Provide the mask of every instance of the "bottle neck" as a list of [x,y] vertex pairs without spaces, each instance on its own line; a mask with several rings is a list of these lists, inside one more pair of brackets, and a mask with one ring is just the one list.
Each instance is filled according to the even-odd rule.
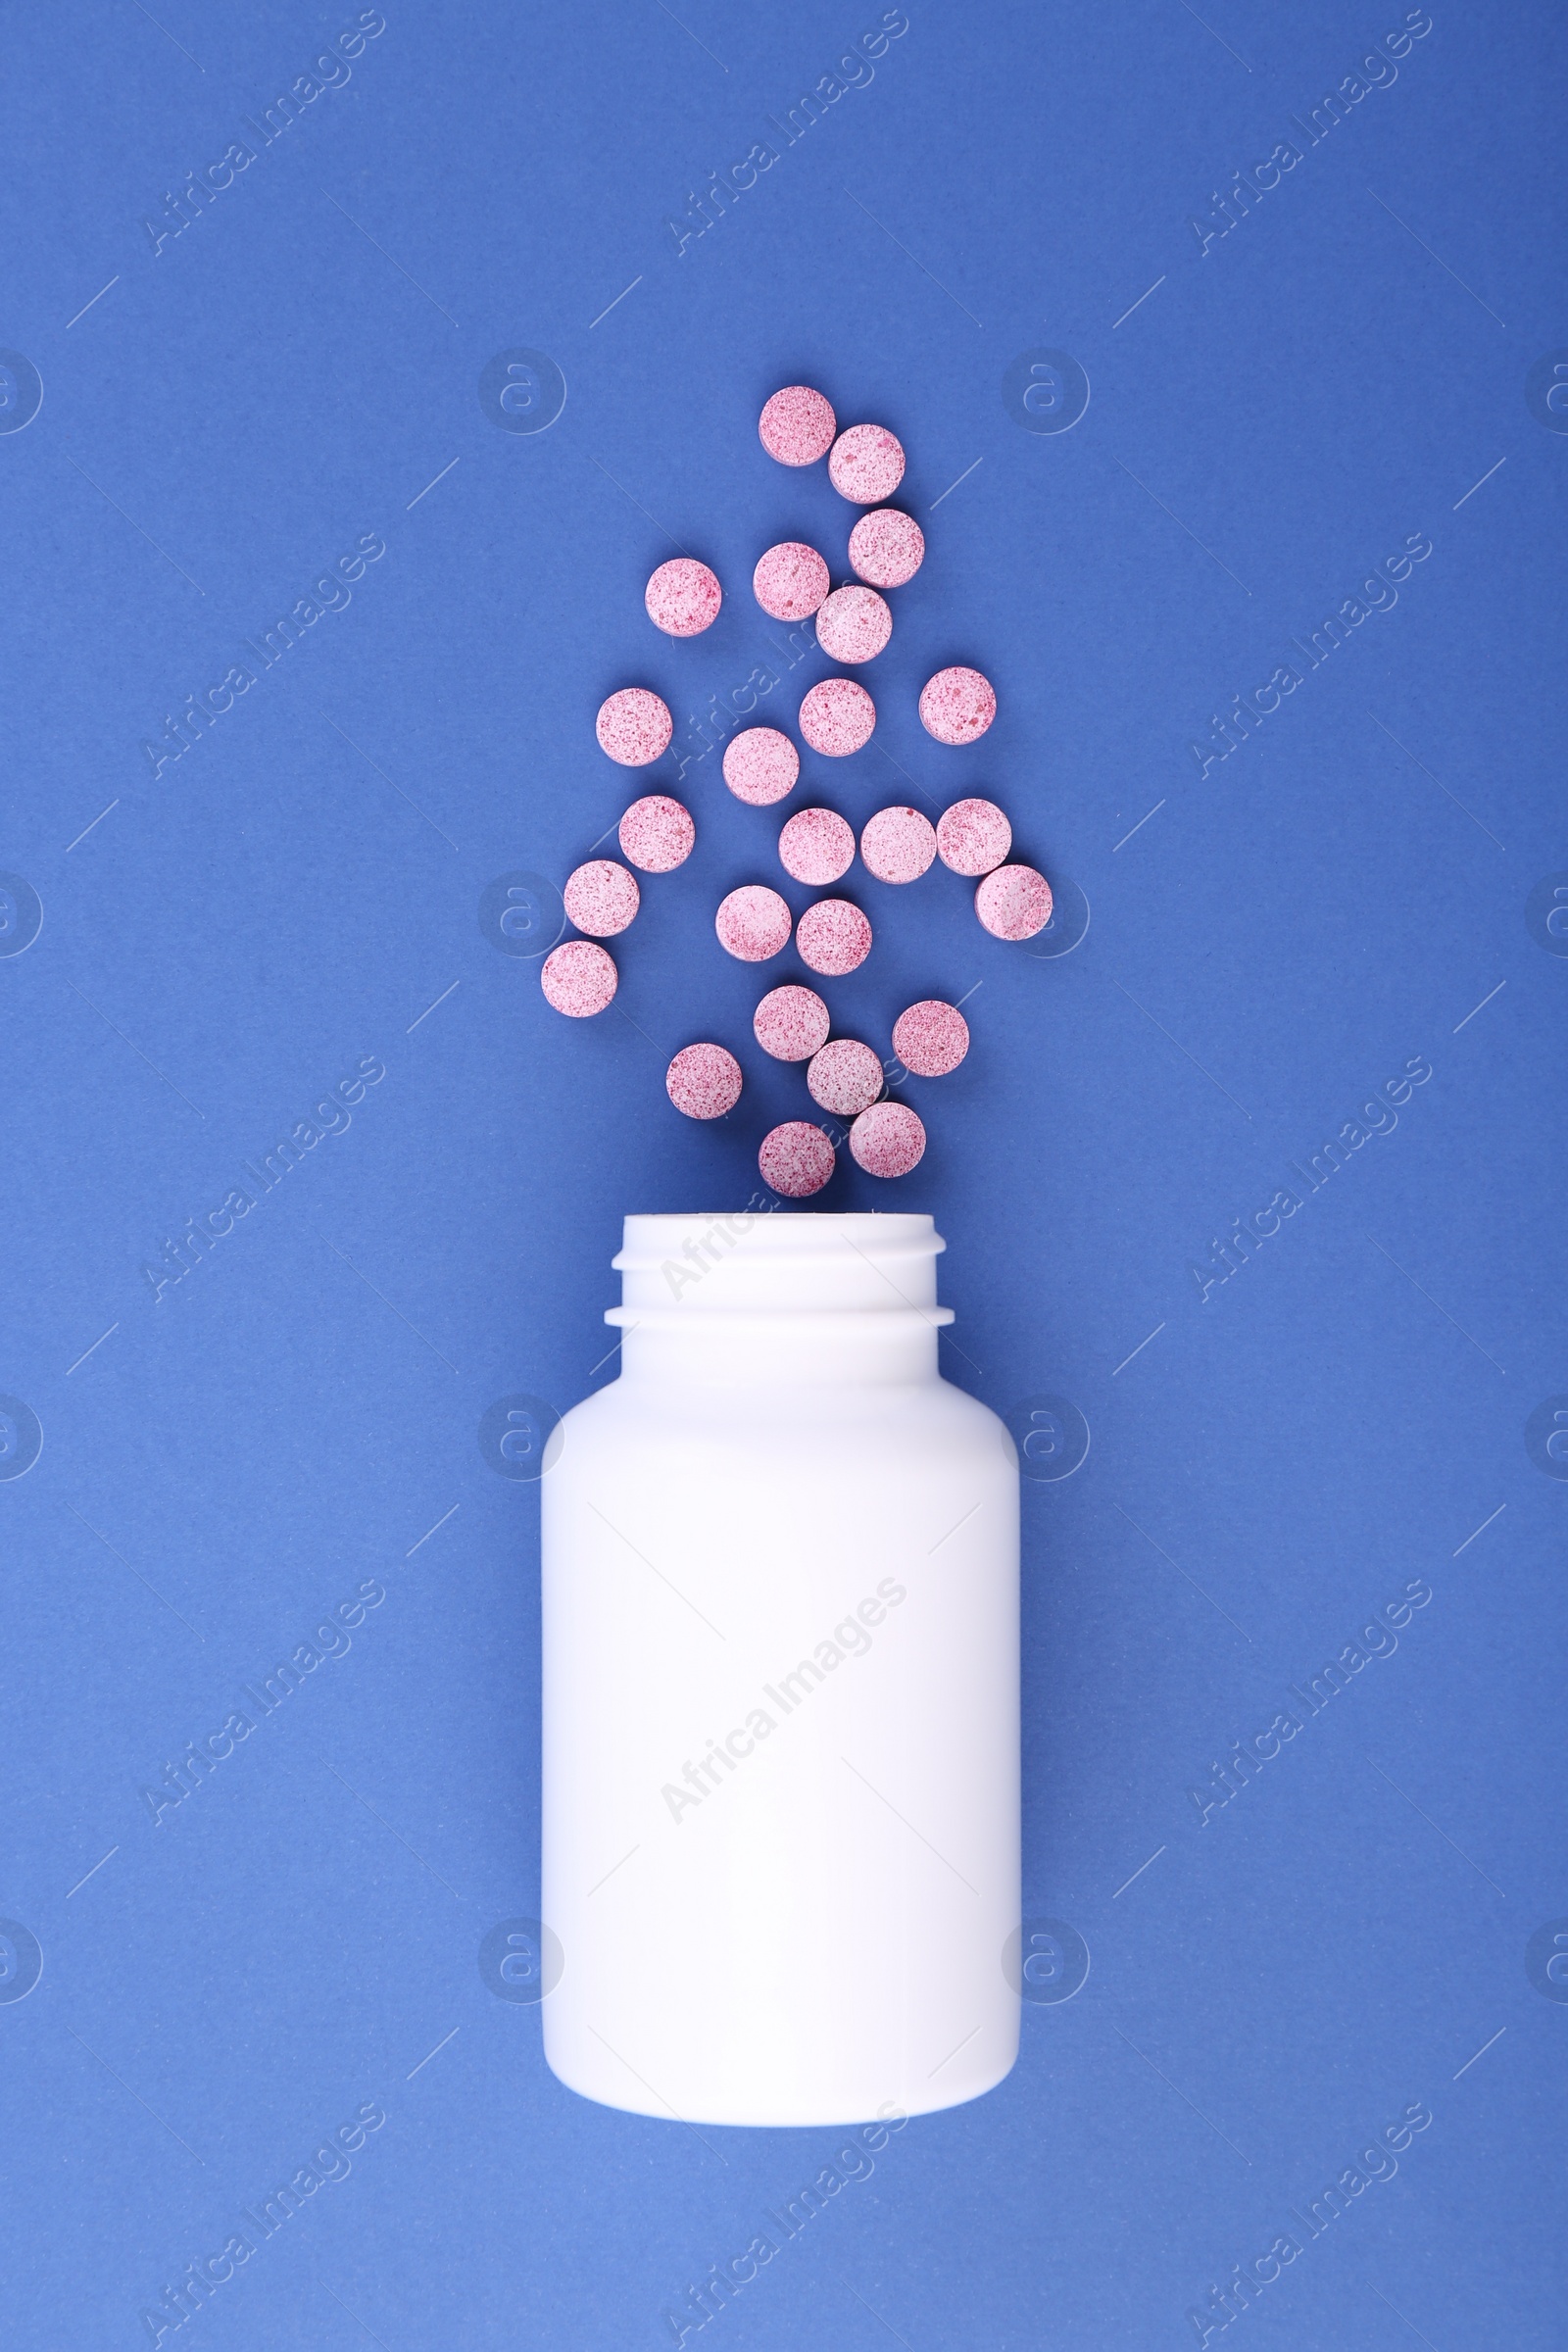
[[936,1299],[935,1258],[945,1246],[927,1215],[741,1213],[628,1217],[623,1250],[614,1261],[623,1278],[623,1303],[606,1316],[623,1332],[622,1377],[635,1384],[665,1383],[727,1388],[807,1388],[898,1385],[937,1378],[937,1333],[953,1316]]

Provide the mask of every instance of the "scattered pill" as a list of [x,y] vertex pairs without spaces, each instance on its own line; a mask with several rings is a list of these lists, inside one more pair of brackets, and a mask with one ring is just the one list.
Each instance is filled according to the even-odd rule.
[[640,892],[634,876],[624,867],[610,859],[592,859],[576,868],[565,883],[562,896],[567,916],[577,929],[596,938],[614,936],[625,929],[635,917],[640,904]]
[[922,531],[913,518],[895,509],[880,509],[862,515],[850,533],[849,560],[858,576],[877,589],[897,588],[910,581],[922,564],[926,545]]
[[763,611],[776,619],[795,622],[808,617],[817,611],[829,594],[830,576],[827,564],[820,555],[804,543],[783,542],[767,550],[759,561],[753,574],[754,596]]
[[970,877],[980,877],[1002,863],[1011,847],[1011,827],[1004,811],[994,804],[978,797],[959,801],[944,812],[937,825],[937,848],[943,862],[955,873]]
[[849,1139],[850,1150],[858,1164],[870,1175],[892,1179],[909,1173],[923,1156],[926,1140],[924,1126],[916,1113],[906,1104],[881,1101],[860,1113],[852,1126]]
[[631,804],[620,820],[617,838],[622,854],[630,864],[647,873],[664,873],[676,869],[692,852],[696,837],[694,820],[683,805],[668,796],[649,795]]
[[817,888],[841,879],[853,862],[856,846],[854,830],[842,816],[824,807],[802,809],[785,822],[779,837],[779,855],[786,871],[799,882]]
[[806,909],[796,927],[796,949],[803,961],[815,972],[830,977],[843,976],[862,964],[872,945],[872,927],[860,908],[842,899],[824,899]]
[[895,1022],[892,1040],[895,1054],[912,1075],[931,1078],[950,1074],[963,1059],[969,1048],[969,1029],[959,1010],[942,1001],[928,999],[907,1007]]
[[808,1060],[827,1040],[831,1020],[827,1005],[815,992],[798,984],[788,984],[768,992],[757,1005],[753,1023],[755,1036],[761,1049],[775,1059],[790,1062]]
[[1004,864],[984,876],[975,892],[975,910],[984,928],[1000,939],[1014,942],[1034,937],[1051,921],[1054,897],[1046,877],[1024,864]]
[[759,1152],[759,1168],[771,1189],[785,1198],[806,1198],[823,1189],[833,1174],[836,1155],[832,1142],[822,1129],[806,1121],[789,1121],[773,1129],[763,1140]]
[[926,816],[911,807],[892,807],[876,812],[867,822],[860,835],[860,855],[870,873],[883,882],[905,885],[926,873],[937,854],[937,835]]
[[837,422],[832,407],[822,394],[806,386],[790,386],[777,391],[764,405],[759,422],[760,437],[767,454],[783,465],[805,466],[820,460],[833,444]]
[[671,1059],[666,1076],[666,1092],[675,1108],[692,1119],[707,1120],[723,1116],[739,1100],[743,1083],[741,1067],[735,1057],[723,1048],[710,1043],[697,1043],[682,1050]]
[[834,441],[829,462],[829,478],[843,497],[860,505],[875,506],[894,495],[905,472],[905,451],[895,435],[879,425],[861,424],[848,428]]
[[663,633],[684,639],[703,632],[716,619],[723,599],[719,580],[708,565],[692,558],[676,558],[660,564],[649,579],[645,593],[645,605],[650,617]]
[[721,945],[736,958],[757,963],[779,954],[789,940],[794,922],[790,908],[781,896],[765,886],[750,885],[731,892],[721,902],[715,913],[715,928]]
[[884,1073],[881,1061],[871,1048],[855,1040],[836,1040],[823,1045],[811,1059],[807,1071],[808,1089],[819,1106],[837,1115],[852,1118],[867,1109],[883,1093]]
[[778,730],[765,726],[746,729],[732,738],[723,755],[722,771],[727,788],[738,799],[752,806],[770,806],[791,792],[800,772],[800,757],[793,742]]
[[828,757],[845,757],[858,751],[869,740],[876,723],[875,706],[866,690],[851,679],[827,678],[812,687],[804,699],[799,713],[800,730],[810,748]]
[[969,744],[985,733],[995,719],[997,705],[994,689],[984,675],[969,667],[956,666],[937,672],[920,692],[919,714],[925,729],[938,741],[952,745]]
[[627,688],[611,695],[601,707],[596,719],[596,734],[602,749],[620,765],[635,766],[648,764],[660,758],[669,744],[673,730],[671,713],[660,696],[642,688]]
[[870,661],[886,647],[892,631],[892,614],[884,599],[871,587],[851,585],[834,592],[822,603],[816,614],[816,642],[831,661],[855,665]]
[[604,1010],[614,997],[618,983],[617,969],[609,952],[587,940],[571,940],[559,945],[545,959],[541,969],[541,986],[546,999],[555,1009],[570,1017],[589,1017]]

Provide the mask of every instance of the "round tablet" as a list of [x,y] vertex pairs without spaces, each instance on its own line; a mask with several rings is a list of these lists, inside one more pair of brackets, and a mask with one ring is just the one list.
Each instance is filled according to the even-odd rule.
[[995,717],[997,706],[994,689],[982,674],[969,667],[956,666],[938,672],[927,682],[919,698],[919,716],[927,732],[943,744],[961,745],[975,741],[987,731]]
[[622,853],[630,864],[647,873],[670,872],[683,863],[695,845],[695,824],[688,810],[680,802],[663,795],[649,795],[633,803],[620,819],[617,838]]
[[657,627],[672,637],[685,638],[704,632],[716,618],[723,599],[719,581],[709,566],[691,558],[677,558],[661,564],[649,578],[645,594],[645,608]]
[[675,1108],[692,1119],[707,1120],[723,1116],[739,1099],[743,1084],[741,1067],[735,1057],[723,1048],[710,1043],[698,1043],[679,1051],[670,1062],[666,1075],[666,1092]]
[[754,806],[769,806],[786,797],[799,777],[800,757],[791,739],[776,729],[763,726],[744,730],[733,737],[723,753],[722,771],[727,788],[737,799]]
[[774,393],[764,405],[759,420],[760,437],[767,454],[783,465],[802,467],[819,461],[832,446],[837,424],[832,407],[822,394],[806,386],[791,386]]
[[884,1102],[872,1104],[853,1122],[849,1140],[851,1152],[858,1164],[869,1174],[887,1179],[910,1173],[923,1154],[926,1141],[924,1126],[916,1113],[902,1102]]
[[1002,808],[982,798],[969,798],[953,805],[940,818],[936,829],[938,854],[948,868],[961,875],[978,878],[1003,862],[1011,847],[1011,826]]
[[940,1000],[926,1000],[907,1007],[895,1023],[892,1042],[896,1055],[913,1076],[937,1077],[951,1073],[963,1059],[969,1048],[969,1029],[959,1010]]
[[911,579],[923,562],[925,543],[923,533],[913,518],[895,509],[880,509],[862,515],[850,533],[849,560],[857,575],[878,589],[897,588]]
[[800,621],[815,612],[829,594],[830,578],[828,567],[821,556],[804,543],[785,542],[768,549],[756,564],[753,577],[755,600],[769,616],[785,621]]
[[541,987],[549,1004],[569,1017],[589,1017],[604,1010],[614,997],[618,983],[617,969],[609,952],[587,940],[571,940],[559,945],[545,959],[541,969]]
[[1007,864],[997,867],[980,881],[975,892],[975,910],[984,928],[1000,939],[1014,942],[1028,939],[1044,929],[1053,914],[1053,896],[1049,883],[1037,870],[1022,864]]
[[567,916],[577,929],[596,938],[612,937],[626,929],[637,913],[641,896],[635,877],[616,861],[595,858],[577,867],[566,881],[562,895]]
[[827,1039],[831,1021],[827,1006],[816,993],[799,984],[789,984],[769,992],[757,1005],[753,1025],[758,1044],[772,1057],[787,1062],[808,1060]]
[[602,749],[617,763],[629,766],[645,765],[659,759],[669,744],[673,730],[670,710],[657,694],[641,688],[627,688],[611,695],[601,707],[596,719],[596,733]]
[[937,854],[937,836],[928,819],[912,807],[892,807],[879,811],[868,820],[860,836],[860,855],[869,871],[881,881],[897,884],[908,883],[926,873]]
[[827,757],[845,757],[858,751],[870,738],[876,723],[875,707],[867,691],[852,680],[829,677],[811,688],[803,700],[799,715],[800,730],[810,748]]
[[736,958],[757,963],[779,954],[789,940],[793,924],[791,910],[781,896],[765,886],[744,886],[726,895],[716,910],[715,927],[721,945]]
[[826,597],[816,613],[816,634],[819,647],[834,662],[853,665],[870,661],[886,647],[892,631],[892,614],[883,598],[873,588],[850,585]]
[[853,829],[843,817],[823,807],[801,809],[784,824],[779,837],[778,849],[781,862],[793,879],[817,888],[838,881],[848,870],[854,859],[856,843]]
[[904,449],[896,437],[884,427],[862,423],[845,430],[834,443],[829,461],[829,476],[835,489],[852,502],[869,507],[892,497],[904,475],[906,461]]
[[796,949],[803,961],[815,972],[830,977],[844,976],[864,961],[872,943],[872,926],[859,908],[844,899],[824,899],[806,909],[796,927]]
[[791,1121],[774,1128],[763,1140],[759,1152],[759,1167],[766,1183],[777,1193],[786,1198],[806,1198],[823,1189],[834,1172],[835,1154],[833,1144],[822,1129],[806,1121]]
[[876,1101],[883,1093],[884,1073],[880,1059],[870,1048],[855,1040],[836,1040],[822,1046],[809,1062],[807,1072],[808,1089],[819,1106],[838,1115],[853,1118]]

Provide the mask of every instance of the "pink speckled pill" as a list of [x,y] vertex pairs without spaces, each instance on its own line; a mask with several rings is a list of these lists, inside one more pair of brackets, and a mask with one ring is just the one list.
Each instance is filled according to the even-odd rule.
[[916,1113],[902,1102],[886,1102],[874,1103],[853,1122],[849,1140],[851,1152],[858,1165],[870,1175],[885,1178],[900,1177],[911,1171],[923,1155],[926,1140],[923,1124]]
[[808,1060],[827,1039],[831,1021],[827,1005],[815,992],[798,984],[789,984],[770,991],[760,1001],[754,1015],[754,1032],[760,1047],[773,1058],[789,1062]]
[[895,1054],[912,1075],[935,1078],[952,1072],[963,1059],[969,1048],[969,1029],[959,1010],[942,1001],[927,999],[907,1007],[895,1022],[892,1039]]
[[912,807],[899,806],[880,810],[867,821],[860,836],[860,855],[869,871],[881,881],[904,885],[926,873],[937,854],[937,834],[928,819]]
[[759,1152],[759,1167],[766,1183],[777,1193],[786,1198],[805,1198],[822,1190],[834,1172],[835,1153],[832,1142],[822,1129],[806,1121],[791,1121],[774,1128],[763,1140]]
[[892,630],[892,614],[883,598],[873,588],[850,585],[829,595],[816,613],[816,634],[819,647],[830,660],[849,665],[869,662],[887,646]]
[[823,807],[801,809],[784,824],[779,837],[779,858],[787,872],[798,881],[817,888],[838,881],[848,870],[854,859],[856,844],[853,829],[843,817]]
[[710,1043],[698,1043],[681,1050],[671,1060],[666,1075],[666,1091],[673,1105],[685,1115],[701,1121],[723,1116],[739,1100],[743,1084],[741,1067],[735,1057],[723,1048]]
[[1002,863],[1011,847],[1011,826],[1004,811],[994,804],[981,798],[969,798],[953,805],[940,818],[937,827],[937,847],[942,860],[953,872],[971,877],[981,876]]
[[790,937],[794,921],[789,906],[780,895],[765,886],[751,885],[734,890],[723,899],[715,913],[715,927],[720,943],[728,953],[739,959],[754,962],[765,960],[781,952]]
[[810,748],[828,757],[845,757],[858,751],[869,740],[876,723],[875,706],[866,690],[851,679],[827,678],[812,687],[802,702],[799,716],[800,730]]
[[618,983],[617,969],[609,952],[587,940],[571,940],[559,945],[545,959],[541,969],[541,987],[549,1004],[569,1017],[589,1017],[604,1010],[614,997]]
[[617,837],[620,849],[630,864],[645,872],[663,873],[676,869],[692,852],[696,838],[694,821],[684,806],[668,796],[649,795],[631,804],[620,820]]
[[975,894],[975,910],[983,926],[997,938],[1012,942],[1026,940],[1044,929],[1053,914],[1053,895],[1048,882],[1037,870],[1022,864],[1004,864],[988,873],[979,883]]
[[828,595],[831,580],[827,564],[818,553],[803,543],[785,542],[768,549],[756,564],[753,579],[755,601],[773,618],[793,622],[803,620],[816,612]]
[[996,716],[997,703],[994,690],[983,674],[969,667],[956,666],[937,672],[920,692],[919,714],[924,727],[938,742],[961,746],[975,741],[987,731]]
[[568,878],[562,893],[566,914],[577,929],[596,938],[614,936],[625,929],[635,917],[640,904],[640,891],[634,875],[613,860],[593,859],[577,867]]
[[732,738],[723,755],[722,771],[726,786],[736,798],[752,806],[770,806],[788,795],[799,777],[800,756],[790,739],[778,730],[765,726],[746,729]]
[[834,443],[829,461],[829,476],[835,489],[848,500],[863,506],[876,506],[893,495],[904,475],[906,461],[904,449],[896,437],[884,427],[862,423],[845,430]]
[[818,462],[831,448],[837,427],[833,408],[822,394],[806,386],[789,386],[773,394],[764,405],[759,420],[760,437],[766,452],[780,464],[801,467]]
[[880,509],[862,515],[850,533],[849,562],[858,577],[878,589],[897,588],[911,579],[923,562],[925,543],[923,533],[913,518],[895,509]]
[[599,709],[595,730],[602,749],[620,765],[635,766],[648,764],[660,758],[669,744],[673,730],[670,710],[659,695],[641,688],[625,688],[611,695]]
[[671,637],[686,638],[704,632],[716,618],[723,599],[719,581],[709,566],[694,559],[677,557],[664,563],[650,576],[645,593],[645,608],[657,627]]
[[824,899],[806,909],[796,927],[796,949],[803,961],[815,972],[830,977],[844,976],[864,961],[872,943],[872,926],[858,907],[842,899]]
[[850,1119],[864,1111],[883,1093],[884,1073],[880,1059],[870,1048],[855,1040],[836,1040],[822,1046],[809,1062],[807,1073],[808,1088],[819,1107]]

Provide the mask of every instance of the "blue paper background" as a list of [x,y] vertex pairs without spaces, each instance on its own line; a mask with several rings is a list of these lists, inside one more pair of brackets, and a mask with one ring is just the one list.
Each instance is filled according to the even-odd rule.
[[[963,1072],[920,1091],[931,1150],[898,1199],[851,1171],[821,1204],[930,1208],[948,1238],[949,1374],[1002,1410],[1062,1396],[1093,1432],[1081,1469],[1025,1487],[1026,1912],[1069,1922],[1093,1956],[1075,1998],[1028,2005],[1019,2067],[987,2100],[911,2126],[703,2331],[735,2347],[1181,2345],[1200,2307],[1414,2101],[1433,2123],[1231,2326],[1257,2348],[1557,2343],[1562,2235],[1550,2226],[1568,2012],[1531,1936],[1568,1915],[1561,1837],[1562,1471],[1526,1421],[1567,1385],[1559,1224],[1562,953],[1535,887],[1568,867],[1561,808],[1564,422],[1544,396],[1560,345],[1562,21],[1546,9],[1440,6],[1397,69],[1205,251],[1190,223],[1405,15],[1390,6],[910,6],[908,31],[679,257],[665,223],[881,19],[875,5],[405,8],[270,146],[245,129],[359,11],[116,2],[12,17],[0,339],[39,371],[42,410],[0,447],[6,564],[2,866],[37,893],[43,929],[1,964],[8,1260],[0,1385],[42,1428],[42,1455],[0,1489],[10,1737],[1,1911],[38,1939],[42,1979],[1,2008],[8,2341],[20,2352],[150,2341],[140,2314],[365,2101],[386,2126],[181,2328],[224,2349],[668,2343],[662,2313],[834,2156],[834,2132],[693,2132],[581,2103],[545,2071],[534,2008],[494,1997],[475,1963],[485,1934],[537,1908],[536,1492],[480,1455],[480,1416],[509,1394],[566,1406],[602,1379],[621,1213],[744,1202],[762,1125],[806,1107],[798,1073],[761,1065],[746,1032],[756,977],[716,950],[709,914],[722,889],[772,876],[773,819],[728,800],[713,756],[684,776],[701,842],[622,942],[620,1013],[569,1025],[476,917],[498,876],[565,876],[630,797],[591,735],[601,696],[638,679],[688,716],[767,659],[749,566],[781,534],[817,540],[841,578],[851,509],[760,453],[760,403],[792,379],[899,431],[930,553],[875,671],[876,747],[807,780],[858,821],[890,799],[992,790],[1090,931],[1063,958],[991,942],[953,876],[864,893],[878,947],[833,1008],[879,1045],[902,1003],[982,986]],[[363,1582],[387,1598],[197,1792],[153,1823],[140,1792]],[[332,1136],[158,1300],[141,1269],[366,1056],[387,1072]],[[1433,1598],[1240,1795],[1201,1824],[1187,1791],[1416,1578]],[[1434,551],[1237,752],[1202,774],[1189,747],[1413,533]],[[366,533],[386,555],[157,778],[140,747]],[[1433,1076],[1230,1280],[1201,1294],[1191,1267],[1414,1056]],[[710,635],[671,646],[645,622],[640,587],[676,542],[713,562],[731,593]],[[741,1050],[750,1092],[718,1134],[668,1110],[663,1060],[703,1033]],[[913,717],[923,676],[968,659],[997,680],[1002,715],[977,750],[943,751]],[[1001,394],[1009,364],[1041,346],[1071,355],[1093,393],[1070,432],[1024,431]],[[516,346],[548,354],[568,389],[548,432],[501,431],[480,371]],[[142,220],[239,138],[257,159],[156,255]],[[789,723],[815,655],[771,697]]]

